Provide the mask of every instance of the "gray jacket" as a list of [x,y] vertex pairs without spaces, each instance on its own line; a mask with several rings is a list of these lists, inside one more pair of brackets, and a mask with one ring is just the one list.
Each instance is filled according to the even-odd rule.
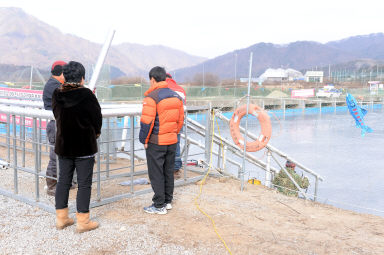
[[60,88],[59,87],[61,84],[58,80],[52,77],[50,77],[50,78],[45,85],[43,92],[43,96],[44,108],[46,110],[52,110],[52,95],[56,88]]

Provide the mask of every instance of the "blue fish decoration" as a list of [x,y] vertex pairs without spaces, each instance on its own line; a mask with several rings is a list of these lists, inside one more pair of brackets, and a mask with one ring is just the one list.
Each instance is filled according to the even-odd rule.
[[365,124],[363,118],[367,113],[367,110],[364,109],[359,106],[358,105],[356,100],[353,96],[348,93],[347,92],[346,101],[347,105],[350,113],[355,120],[356,124],[357,127],[361,128],[361,135],[365,137],[365,133],[369,133],[373,132],[372,129]]

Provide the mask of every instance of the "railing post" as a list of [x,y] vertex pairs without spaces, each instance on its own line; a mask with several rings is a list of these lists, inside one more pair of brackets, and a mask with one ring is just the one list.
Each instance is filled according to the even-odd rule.
[[97,201],[100,201],[101,199],[101,172],[100,174],[101,168],[101,158],[100,153],[101,155],[100,148],[100,136],[97,140],[97,144],[98,148],[97,157],[96,161],[97,165],[97,197]]
[[42,146],[42,129],[41,131],[42,125],[42,121],[40,117],[39,119],[39,124],[38,128],[39,132],[38,133],[39,143],[37,149],[38,147],[38,171],[42,170],[41,169],[41,162]]
[[7,146],[7,160],[9,164],[11,160],[10,151],[11,144],[10,143],[10,124],[11,126],[10,114],[7,114],[7,132],[6,130],[7,134],[6,140]]
[[188,157],[189,149],[187,133],[188,123],[188,113],[189,112],[185,111],[184,130],[184,180],[188,179],[187,178],[187,167]]
[[271,188],[271,158],[272,154],[270,150],[268,150],[267,153],[267,162],[266,167],[265,182],[265,186],[269,188]]
[[14,179],[14,193],[17,194],[18,192],[18,179],[17,155],[17,142],[16,135],[17,137],[16,130],[16,116],[14,115],[12,115],[13,127],[13,157]]
[[210,153],[211,139],[210,139],[212,134],[211,133],[211,105],[210,102],[207,110],[206,117],[205,142],[205,149],[206,147],[205,154],[205,161],[208,166],[210,165]]
[[217,168],[221,168],[221,160],[222,148],[221,144],[220,143],[218,147],[219,147],[218,151],[217,160]]
[[134,170],[135,163],[134,152],[134,116],[130,116],[130,153],[130,160],[131,165],[130,169],[131,185],[131,193],[134,193],[134,186],[133,182]]
[[113,146],[113,162],[116,163],[117,157],[117,149],[116,136],[117,138],[116,134],[117,126],[118,128],[117,121],[117,117],[114,117],[113,120],[113,128],[112,132]]
[[316,175],[315,184],[314,199],[314,201],[317,201],[318,185],[318,178]]
[[107,123],[107,130],[106,147],[106,177],[109,178],[109,171],[110,171],[109,167],[110,147],[110,140],[111,142],[110,135],[110,119],[109,117],[106,119]]
[[33,118],[33,145],[35,156],[35,200],[38,201],[39,201],[39,160],[39,148],[38,144],[37,119],[35,118]]
[[225,172],[226,168],[226,159],[227,147],[228,146],[224,145],[223,150],[222,166],[222,168]]
[[25,162],[26,146],[26,134],[25,121],[25,117],[24,114],[21,118],[21,122],[22,122],[20,126],[20,128],[22,131],[22,136],[20,137],[22,140],[22,166],[25,167]]

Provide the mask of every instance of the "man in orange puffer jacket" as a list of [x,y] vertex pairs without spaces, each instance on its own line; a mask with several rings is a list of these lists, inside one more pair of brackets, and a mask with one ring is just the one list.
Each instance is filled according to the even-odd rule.
[[169,88],[166,79],[166,72],[164,68],[158,66],[151,69],[149,73],[149,77],[151,86],[145,93],[141,118],[141,124],[139,136],[140,143],[143,143],[146,150],[148,173],[152,188],[155,193],[152,200],[154,204],[143,208],[146,213],[166,214],[168,209],[172,209],[171,203],[173,198],[174,182],[174,177],[173,173],[177,139],[177,135],[182,127],[184,119],[184,112],[182,99],[176,92]]

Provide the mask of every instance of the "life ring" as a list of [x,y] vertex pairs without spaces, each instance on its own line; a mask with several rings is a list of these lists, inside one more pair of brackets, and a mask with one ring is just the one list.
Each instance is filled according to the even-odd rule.
[[[258,106],[250,103],[249,108],[249,113],[256,117],[259,121],[261,126],[261,133],[258,138],[258,139],[252,142],[247,142],[246,147],[246,151],[251,152],[259,151],[266,146],[269,141],[271,137],[272,131],[271,125],[270,118],[266,111],[265,111]],[[238,146],[242,149],[244,148],[244,137],[241,135],[239,126],[242,118],[246,114],[248,106],[244,105],[237,108],[234,113],[230,121],[230,130],[233,141]]]

